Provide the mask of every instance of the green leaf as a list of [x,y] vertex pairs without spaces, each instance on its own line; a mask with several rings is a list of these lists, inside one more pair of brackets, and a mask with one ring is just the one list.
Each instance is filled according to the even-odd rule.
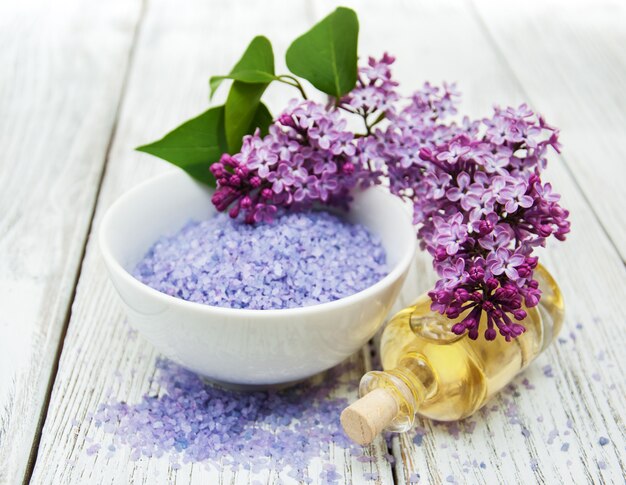
[[[260,105],[261,96],[271,81],[255,82],[245,82],[241,80],[235,80],[232,85],[225,104],[225,131],[228,148],[230,153],[238,152],[241,146],[243,136],[250,133],[250,127]],[[248,71],[259,71],[274,76],[274,57],[270,42],[266,37],[258,36],[253,39],[240,60],[232,70],[231,75],[236,76]]]
[[186,122],[167,134],[161,140],[136,148],[137,150],[157,156],[179,167],[196,179],[208,185],[215,186],[215,181],[209,170],[210,165],[218,161],[223,153],[227,151],[224,129],[224,106],[219,106],[210,109],[197,117]]
[[267,107],[261,102],[254,117],[249,128],[249,133],[253,133],[259,127],[261,134],[261,136],[265,136],[268,132],[269,127],[273,120],[272,116]]
[[224,79],[232,79],[248,83],[269,83],[276,79],[274,72],[274,57],[272,47],[270,42],[265,36],[257,36],[251,42],[238,62],[227,76],[214,76],[209,79],[211,99],[216,90]]
[[260,105],[261,97],[267,86],[265,83],[244,83],[236,80],[231,87],[225,106],[225,131],[228,148],[230,153],[234,153],[239,151],[242,143],[243,136],[250,133],[250,126]]
[[286,55],[286,63],[291,72],[308,80],[318,89],[328,94],[338,98],[354,88],[357,78],[357,50],[359,25],[356,13],[351,9],[339,7],[307,32],[295,40],[288,49]]
[[278,76],[261,71],[248,70],[223,76],[212,76],[209,81],[210,89],[210,98],[212,98],[217,88],[223,80],[230,79],[240,81],[246,83],[266,83],[268,84],[275,80],[279,80]]

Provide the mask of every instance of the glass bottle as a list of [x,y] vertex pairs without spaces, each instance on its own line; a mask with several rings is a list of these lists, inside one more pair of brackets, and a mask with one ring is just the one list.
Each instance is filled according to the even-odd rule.
[[[390,320],[382,335],[381,348],[383,371],[372,371],[364,375],[360,384],[360,399],[344,410],[340,419],[346,432],[354,441],[363,444],[369,443],[384,429],[395,432],[402,432],[412,428],[416,414],[440,421],[449,421],[462,419],[474,413],[534,360],[554,339],[562,327],[564,312],[562,296],[555,279],[539,264],[533,273],[543,293],[539,305],[527,310],[527,318],[522,322],[527,332],[509,342],[500,336],[493,341],[487,341],[482,335],[475,341],[465,335],[458,336],[449,330],[460,319],[452,320],[430,309],[431,299],[425,294],[411,306],[401,311]],[[486,328],[486,322],[481,321],[481,328]]]

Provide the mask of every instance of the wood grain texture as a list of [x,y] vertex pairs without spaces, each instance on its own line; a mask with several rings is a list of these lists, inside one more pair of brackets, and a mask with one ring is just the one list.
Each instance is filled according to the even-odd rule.
[[[173,125],[201,111],[205,107],[208,75],[227,71],[253,34],[266,32],[281,53],[294,36],[339,4],[348,4],[359,10],[362,55],[378,55],[387,50],[399,57],[394,71],[406,90],[425,81],[457,80],[464,94],[463,110],[474,116],[487,115],[493,102],[515,104],[527,100],[564,128],[565,156],[554,158],[546,176],[564,196],[564,205],[572,211],[573,233],[565,244],[552,246],[542,257],[561,285],[569,314],[561,339],[496,399],[474,417],[449,426],[421,420],[417,429],[393,439],[396,481],[427,483],[622,483],[626,473],[624,427],[626,388],[623,375],[624,317],[619,306],[626,297],[626,274],[618,251],[620,228],[609,231],[607,221],[625,227],[620,211],[601,222],[596,219],[603,204],[618,207],[621,194],[606,194],[604,174],[579,168],[579,150],[591,150],[591,140],[606,140],[606,126],[592,109],[595,95],[603,107],[608,103],[602,80],[619,87],[608,65],[593,57],[607,75],[579,81],[594,88],[588,92],[575,94],[576,80],[564,87],[592,121],[576,118],[572,107],[554,98],[563,86],[561,64],[532,58],[539,80],[504,59],[521,50],[524,38],[535,50],[541,46],[527,37],[546,35],[532,12],[517,4],[523,22],[508,22],[504,7],[485,14],[486,6],[449,0],[435,2],[354,0],[265,3],[262,7],[233,2],[176,4],[162,0],[151,2],[140,39],[93,227],[117,195],[165,167],[162,163],[131,151],[132,147],[160,136]],[[86,418],[100,403],[111,399],[137,402],[144,392],[158,392],[153,383],[155,351],[141,339],[129,337],[117,298],[108,282],[96,246],[90,241],[33,477],[33,483],[248,483],[260,477],[264,483],[279,483],[282,477],[271,470],[257,478],[224,470],[217,474],[195,464],[173,471],[167,461],[152,459],[132,462],[127,451],[120,450],[111,456],[85,454],[91,443],[107,440]],[[406,305],[434,281],[427,256],[419,254],[408,287],[395,307]],[[598,46],[610,41],[608,32],[593,34],[602,22],[591,22],[584,36],[594,48],[559,41],[560,50],[572,45],[592,58]],[[353,483],[364,483],[363,473],[373,471],[338,453],[334,460]],[[373,449],[381,483],[393,483],[390,470],[383,460],[384,446],[380,440]],[[624,109],[618,100],[609,110],[613,133],[619,133]],[[289,91],[270,90],[270,107],[280,109]],[[602,148],[611,165],[620,161],[616,147]],[[614,44],[610,49],[616,64],[624,60]],[[567,52],[568,69],[575,68],[576,53]],[[550,55],[533,50],[518,53],[520,57]],[[554,26],[564,38],[575,35],[564,27]],[[614,25],[617,40],[623,33],[621,25]],[[567,133],[580,133],[587,128],[587,139]],[[364,370],[368,362],[355,357]],[[614,241],[605,235],[603,224]],[[600,446],[601,436],[609,441]]]
[[[563,195],[563,204],[572,211],[573,232],[565,244],[552,244],[542,257],[561,285],[565,297],[568,315],[562,338],[483,411],[470,419],[448,426],[420,420],[418,429],[395,438],[393,448],[397,461],[396,475],[399,483],[407,483],[420,477],[420,483],[521,483],[530,481],[550,483],[619,483],[626,470],[624,428],[626,392],[623,371],[624,333],[615,329],[624,327],[625,319],[619,303],[626,297],[626,275],[619,255],[579,190],[578,184],[596,188],[592,198],[604,197],[602,177],[597,171],[583,175],[566,168],[567,157],[554,157],[546,176]],[[475,116],[488,114],[492,103],[517,104],[524,100],[523,81],[517,79],[495,49],[469,4],[451,1],[425,2],[394,1],[388,2],[345,2],[359,9],[363,32],[376,32],[376,37],[362,36],[361,52],[379,54],[384,49],[399,57],[395,71],[405,90],[428,79],[434,82],[444,80],[457,81],[464,95],[463,110]],[[601,127],[580,118],[569,123],[577,123],[575,130],[588,130],[587,142],[601,136]],[[432,280],[432,272],[422,272],[415,285],[424,290]],[[320,10],[329,10],[336,2],[316,2]],[[499,28],[514,30],[515,23],[499,22]],[[623,223],[623,216],[615,212],[614,224]],[[545,86],[546,93],[558,89],[558,84]],[[604,447],[598,443],[602,436],[610,441]],[[526,35],[523,31],[516,34],[521,40]],[[572,178],[571,172],[582,178],[577,181]],[[562,113],[556,117],[562,119],[570,115]]]
[[64,330],[116,114],[139,8],[139,1],[84,2],[72,0],[54,2],[27,0],[0,3],[0,10],[0,162],[0,343],[0,483],[15,484],[23,480],[46,401],[51,377],[57,358],[59,340]]
[[624,260],[626,262],[626,193],[619,185],[626,177],[626,80],[626,57],[623,52],[626,41],[626,4],[617,0],[577,1],[564,0],[511,2],[494,2],[475,0],[474,4],[491,44],[518,81],[517,85],[529,103],[544,114],[549,122],[562,129],[563,159],[575,177],[581,190]]
[[[158,393],[153,383],[155,350],[140,338],[130,339],[118,299],[107,276],[93,235],[89,243],[41,442],[39,454],[32,480],[32,484],[107,483],[249,483],[257,479],[264,483],[291,483],[286,474],[269,469],[262,474],[253,476],[227,469],[215,471],[204,464],[184,465],[178,470],[173,470],[167,458],[131,460],[129,450],[121,449],[109,457],[105,452],[90,456],[85,451],[94,443],[102,443],[102,449],[106,450],[108,438],[89,421],[88,414],[95,412],[100,403],[111,400],[137,402],[145,392]],[[284,52],[289,42],[311,25],[312,19],[301,3],[288,4],[274,0],[252,11],[235,2],[188,2],[184,6],[165,0],[149,2],[142,27],[116,136],[112,149],[94,223],[96,230],[103,212],[120,193],[166,168],[165,162],[131,151],[133,147],[159,137],[178,123],[205,109],[207,104],[209,75],[227,72],[252,36],[258,33],[267,33],[277,52]],[[384,457],[388,450],[381,438],[369,451],[375,458],[374,463],[361,463],[337,447],[330,453],[338,471],[353,483],[361,483],[364,473],[378,472],[378,483],[392,483],[392,470]],[[281,107],[292,92],[286,88],[269,92],[269,107]],[[356,368],[348,376],[354,382],[365,371],[366,360],[355,355]],[[313,463],[308,470],[316,483],[320,470],[320,463]],[[351,399],[356,398],[354,389],[340,391]]]

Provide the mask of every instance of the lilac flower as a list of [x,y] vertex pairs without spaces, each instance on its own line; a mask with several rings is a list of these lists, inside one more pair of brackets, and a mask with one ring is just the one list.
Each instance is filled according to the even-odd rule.
[[317,183],[317,189],[319,193],[319,197],[321,201],[326,202],[334,191],[336,191],[339,185],[337,178],[333,173],[324,172],[319,179]]
[[557,203],[560,199],[560,195],[552,192],[552,187],[550,183],[546,183],[545,185],[538,184],[534,187],[537,193],[541,198],[541,199],[547,203]]
[[361,116],[366,119],[368,115],[377,111],[385,111],[391,107],[393,102],[397,100],[399,96],[395,91],[397,84],[391,77],[390,65],[396,60],[392,57],[386,54],[379,60],[370,57],[368,60],[368,65],[360,68],[356,87],[349,93],[341,99],[341,105],[346,109]]
[[528,184],[523,180],[517,180],[512,184],[507,185],[501,189],[503,190],[498,191],[497,200],[500,204],[503,204],[506,211],[511,214],[517,211],[518,207],[528,208],[532,206],[533,202],[533,198],[526,194]]
[[339,155],[344,154],[349,157],[351,157],[355,155],[357,151],[356,146],[353,142],[354,138],[352,134],[348,132],[340,132],[336,134],[336,135],[330,148],[333,155]]
[[481,218],[493,212],[495,205],[496,197],[489,191],[483,191],[481,196],[479,190],[475,188],[474,197],[468,197],[466,205],[470,208],[469,221],[474,222],[481,220]]
[[493,118],[495,119],[486,119],[485,123],[488,128],[485,135],[488,140],[492,143],[496,145],[501,145],[505,142],[505,138],[508,128],[508,124],[504,118],[498,117]]
[[490,251],[494,251],[500,248],[507,247],[512,239],[512,230],[505,224],[500,224],[495,227],[493,231],[478,239],[478,242],[482,248]]
[[447,221],[439,217],[433,220],[436,230],[436,235],[433,239],[434,243],[439,247],[445,248],[446,254],[451,256],[457,253],[463,243],[467,240],[468,234],[468,228],[463,222],[463,214],[457,213]]
[[255,205],[254,218],[254,222],[272,222],[273,219],[277,211],[277,207],[270,204],[259,203]]
[[294,193],[294,201],[301,203],[307,200],[314,200],[319,198],[318,179],[316,176],[309,176],[300,183],[299,186]]
[[259,176],[265,179],[269,173],[270,169],[276,165],[278,161],[278,157],[276,153],[271,150],[269,146],[265,145],[263,140],[262,140],[256,136],[254,137],[250,137],[245,140],[238,158],[236,158],[238,162],[245,156],[246,160],[245,164],[249,169],[256,170]]
[[538,303],[541,293],[532,275],[538,261],[530,256],[535,247],[544,245],[546,238],[553,235],[561,241],[569,231],[568,212],[558,205],[559,198],[550,185],[541,183],[540,172],[545,167],[547,148],[559,149],[558,132],[524,105],[517,108],[495,108],[492,117],[481,121],[464,120],[459,124],[442,121],[456,101],[455,94],[428,84],[412,95],[409,105],[386,113],[389,123],[386,129],[376,131],[362,143],[371,147],[368,151],[384,162],[391,192],[414,203],[414,217],[421,245],[433,255],[433,264],[440,278],[431,293],[432,309],[456,320],[452,330],[460,334],[466,333],[473,339],[478,338],[482,314],[486,314],[485,338],[493,340],[498,332],[507,340],[520,336],[525,327],[516,322],[526,318],[522,306],[531,307]]
[[442,276],[442,286],[447,289],[456,287],[465,283],[468,279],[469,275],[465,270],[465,262],[462,258],[458,258],[453,264],[449,259],[439,265],[437,269],[439,274]]
[[328,119],[320,119],[308,132],[308,136],[310,140],[314,140],[319,147],[324,150],[328,150],[338,134],[334,132],[332,122]]
[[[457,112],[459,95],[454,85],[435,86],[427,82],[408,98],[401,98],[391,73],[392,57],[385,54],[381,59],[368,58],[367,65],[360,67],[356,86],[350,93],[326,106],[310,101],[293,101],[271,126],[267,136],[246,136],[239,154],[223,156],[221,161],[210,168],[218,181],[213,201],[217,209],[251,223],[271,221],[278,207],[296,209],[307,208],[316,202],[347,208],[351,189],[379,183],[385,174],[390,192],[411,202],[420,245],[433,256],[433,264],[440,278],[431,292],[432,308],[454,320],[452,331],[476,339],[483,324],[485,339],[492,340],[499,334],[509,341],[524,332],[525,309],[538,304],[541,292],[533,275],[538,260],[532,256],[534,249],[545,245],[550,236],[563,241],[570,229],[569,212],[559,205],[560,197],[541,178],[550,148],[559,151],[558,131],[524,104],[514,108],[495,107],[490,117],[478,121],[464,116],[459,122],[447,119]],[[348,129],[344,114],[355,115],[363,121],[365,133],[357,135]]]
[[451,164],[455,163],[461,158],[465,155],[470,152],[470,147],[461,145],[455,142],[449,145],[445,151],[441,151],[436,157],[438,160],[445,161]]
[[507,173],[506,168],[509,163],[509,159],[510,155],[506,154],[499,154],[495,155],[487,153],[489,154],[484,154],[481,158],[482,164],[485,169],[486,173],[495,173],[499,175],[506,175]]
[[280,193],[289,187],[296,185],[298,180],[303,180],[306,178],[307,174],[306,170],[300,166],[291,166],[286,163],[280,163],[277,169],[268,174],[267,180],[272,183],[272,188],[275,193]]
[[498,276],[504,273],[510,280],[515,281],[520,278],[516,268],[522,265],[526,258],[521,254],[510,251],[504,247],[500,247],[494,252],[489,253],[487,260],[487,265],[490,271],[493,275]]
[[467,198],[468,192],[467,190],[470,185],[470,176],[466,172],[462,172],[457,175],[456,180],[456,186],[451,188],[446,191],[446,196],[450,201],[455,202],[459,201],[462,205],[465,199]]
[[426,174],[426,181],[430,187],[430,189],[428,192],[428,196],[437,199],[444,197],[447,188],[451,179],[450,175],[446,173],[433,173]]
[[289,107],[270,128],[268,135],[262,138],[258,132],[244,138],[241,151],[233,156],[224,155],[220,163],[212,165],[211,169],[217,180],[218,187],[212,199],[218,210],[228,210],[232,217],[239,217],[243,212],[245,221],[250,223],[271,221],[278,207],[309,207],[316,201],[344,206],[350,190],[362,179],[366,180],[364,161],[357,149],[354,134],[346,129],[346,122],[337,110],[310,101],[291,103]]

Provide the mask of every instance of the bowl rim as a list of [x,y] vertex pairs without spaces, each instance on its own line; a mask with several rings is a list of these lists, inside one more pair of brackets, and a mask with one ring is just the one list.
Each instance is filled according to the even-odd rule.
[[389,272],[382,278],[372,285],[358,292],[333,301],[304,306],[279,309],[245,309],[215,306],[186,300],[167,294],[153,288],[134,277],[113,255],[107,243],[107,234],[110,230],[111,221],[124,203],[138,192],[166,178],[180,177],[182,173],[194,182],[201,184],[181,171],[173,170],[152,177],[132,187],[116,199],[106,210],[98,229],[98,246],[108,268],[137,290],[159,300],[164,304],[177,306],[192,311],[214,315],[257,317],[279,317],[299,316],[310,313],[334,310],[365,300],[399,279],[406,272],[416,253],[417,239],[410,216],[403,201],[379,186],[371,186],[362,190],[375,190],[393,199],[398,211],[403,212],[405,218],[408,222],[410,240],[407,249]]

